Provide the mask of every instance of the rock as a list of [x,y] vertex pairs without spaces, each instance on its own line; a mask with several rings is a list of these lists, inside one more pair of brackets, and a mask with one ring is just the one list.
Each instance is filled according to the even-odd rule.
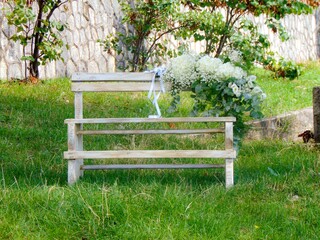
[[247,139],[253,140],[270,139],[281,139],[287,141],[298,141],[302,142],[302,139],[297,136],[305,130],[309,130],[313,131],[313,111],[312,107],[300,110],[291,112],[274,117],[258,120],[252,121],[248,123],[252,128],[247,135]]

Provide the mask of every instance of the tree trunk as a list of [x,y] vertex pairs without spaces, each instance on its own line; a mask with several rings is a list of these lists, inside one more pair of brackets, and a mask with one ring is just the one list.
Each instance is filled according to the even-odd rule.
[[30,67],[29,72],[31,77],[39,78],[39,67],[40,63],[39,65],[38,59],[33,60],[35,61],[30,61]]

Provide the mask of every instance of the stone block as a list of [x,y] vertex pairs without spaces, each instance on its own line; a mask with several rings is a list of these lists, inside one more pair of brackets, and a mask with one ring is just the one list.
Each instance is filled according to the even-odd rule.
[[101,72],[99,70],[98,64],[94,61],[89,61],[88,64],[88,72],[93,73],[97,73]]
[[91,39],[94,40],[98,40],[98,36],[97,32],[95,28],[92,28],[91,31]]
[[88,63],[84,61],[80,61],[77,65],[76,63],[77,70],[78,69],[77,71],[84,72],[88,72]]
[[82,29],[87,27],[89,23],[88,24],[88,19],[84,16],[82,16],[80,17],[81,21],[81,27]]
[[11,42],[13,41],[9,42],[9,48],[7,52],[7,56],[6,57],[7,63],[15,63],[20,62],[21,54],[22,53],[21,49],[21,45],[19,43]]
[[56,62],[56,77],[65,77],[67,75],[66,66],[66,62],[64,62],[60,60],[59,60],[57,61]]
[[0,41],[1,39],[0,44],[0,48],[2,51],[6,51],[9,47],[9,42],[7,37],[2,36],[2,34],[0,34]]
[[93,39],[92,38],[91,31],[92,27],[91,26],[87,26],[86,30],[85,28],[86,39],[87,39],[85,44],[88,45],[89,40]]
[[45,71],[45,78],[47,79],[51,79],[56,77],[56,62],[49,62],[51,63],[47,63],[44,67]]
[[89,58],[90,60],[94,59],[95,53],[95,41],[91,40],[90,39],[88,43],[89,49]]
[[79,47],[80,45],[80,34],[78,30],[74,29],[73,32],[73,42],[75,46]]
[[70,48],[71,60],[72,58],[73,62],[78,63],[80,59],[79,51],[77,47],[73,46]]
[[95,59],[99,59],[101,57],[103,50],[103,48],[100,44],[100,43],[95,42],[95,46],[94,50],[95,48],[94,57]]
[[88,2],[90,7],[94,9],[96,11],[98,11],[99,10],[101,6],[101,2],[98,0],[91,0]]
[[84,61],[88,61],[89,59],[89,47],[86,45],[84,45],[80,50],[80,59]]
[[313,111],[312,107],[308,108],[279,115],[279,116],[257,120],[248,123],[252,128],[249,132],[247,139],[260,139],[279,139],[287,141],[303,141],[297,136],[306,130],[310,130],[313,131]]
[[66,65],[67,65],[66,71],[66,75],[67,77],[71,77],[72,74],[78,70],[75,64],[72,60],[69,60]]
[[99,71],[102,72],[107,72],[107,64],[106,60],[103,56],[102,54],[98,59],[97,61],[99,66]]
[[7,80],[8,75],[7,74],[7,65],[5,61],[3,60],[1,60],[0,63],[0,80]]
[[89,31],[88,33],[84,30],[86,29],[81,29],[80,32],[80,45],[84,46],[85,45],[87,44],[87,38],[88,40],[87,35],[91,34],[90,33]]
[[[87,3],[86,0],[84,1],[80,0],[82,1],[77,1],[78,3],[78,11],[79,13],[83,13],[84,7]],[[90,1],[92,0],[88,0]]]
[[77,29],[81,29],[81,15],[78,14],[74,16],[75,18],[75,26]]
[[95,17],[95,26],[97,27],[101,25],[102,23],[103,25],[101,14],[96,14]]
[[106,62],[107,64],[107,71],[110,72],[114,72],[115,70],[115,63],[116,65],[114,57],[110,56],[108,56],[108,58]]
[[78,12],[78,1],[72,1],[71,4],[72,13],[73,15],[78,14],[79,10]]
[[107,15],[112,16],[113,14],[113,10],[111,2],[113,1],[107,0],[102,0],[102,2],[104,9],[104,13],[105,11]]
[[68,31],[67,33],[66,31],[65,37],[65,41],[64,39],[65,44],[68,44],[70,46],[74,45],[73,34],[72,33]]
[[21,64],[15,63],[13,64],[8,64],[8,78],[15,78],[22,79],[24,77],[22,73],[22,68]]
[[91,8],[89,8],[88,13],[89,17],[90,25],[94,26],[95,24],[95,11]]
[[73,15],[69,15],[71,16],[67,19],[68,28],[71,32],[75,29],[76,25],[75,27],[75,19]]

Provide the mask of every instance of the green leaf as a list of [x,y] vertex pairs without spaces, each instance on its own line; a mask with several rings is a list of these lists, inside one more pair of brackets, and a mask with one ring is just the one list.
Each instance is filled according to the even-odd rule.
[[23,61],[34,61],[35,59],[31,56],[22,56],[21,59]]

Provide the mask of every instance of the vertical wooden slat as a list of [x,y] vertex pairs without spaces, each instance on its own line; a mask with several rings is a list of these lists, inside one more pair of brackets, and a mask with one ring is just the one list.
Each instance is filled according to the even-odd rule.
[[75,92],[74,97],[75,114],[75,118],[78,119],[82,119],[83,117],[83,96],[82,92]]
[[[232,187],[234,184],[234,168],[233,163],[234,165],[234,159],[230,158],[226,158],[225,161],[225,180],[226,188]],[[231,149],[233,149],[233,123],[231,122],[226,122],[225,125],[225,148],[226,150]]]
[[[79,162],[75,159],[70,159],[72,160],[68,160],[68,184],[72,184],[76,182],[79,179],[80,175],[80,167]],[[77,143],[76,128],[76,124],[74,124],[70,123],[69,125],[68,123],[68,150],[71,151],[75,151],[77,148]]]
[[[81,92],[75,92],[74,98],[75,114],[75,118],[78,119],[83,119],[83,93]],[[83,135],[76,135],[76,150],[83,151]],[[77,124],[76,127],[76,131],[80,131],[83,130],[83,124]],[[80,168],[80,166],[84,163],[83,159],[76,159],[78,166],[79,164],[79,170]],[[83,176],[84,172],[83,170],[80,170],[80,174],[81,178]]]

